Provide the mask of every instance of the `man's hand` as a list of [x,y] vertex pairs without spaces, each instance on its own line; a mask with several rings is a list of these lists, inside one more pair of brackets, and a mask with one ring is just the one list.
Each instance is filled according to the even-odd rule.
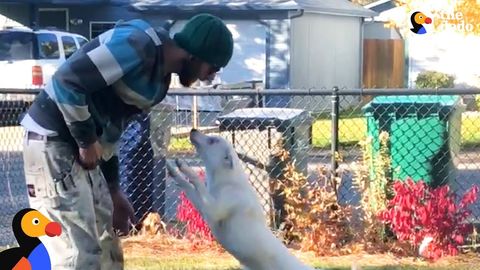
[[118,231],[120,235],[125,235],[129,233],[129,229],[130,225],[136,223],[136,219],[134,214],[134,210],[131,204],[126,196],[120,189],[116,189],[111,191],[111,195],[114,209],[113,214],[113,228]]
[[97,141],[93,144],[92,144],[86,148],[79,148],[79,162],[82,167],[87,170],[92,170],[96,168],[98,164],[98,163],[102,157],[102,147],[98,141]]

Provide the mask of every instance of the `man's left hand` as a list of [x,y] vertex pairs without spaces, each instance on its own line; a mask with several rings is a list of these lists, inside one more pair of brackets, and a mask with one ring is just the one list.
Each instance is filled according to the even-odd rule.
[[114,191],[111,191],[111,195],[114,209],[113,214],[113,228],[118,231],[120,235],[128,235],[130,228],[130,224],[134,224],[136,221],[134,210],[125,193],[118,189]]

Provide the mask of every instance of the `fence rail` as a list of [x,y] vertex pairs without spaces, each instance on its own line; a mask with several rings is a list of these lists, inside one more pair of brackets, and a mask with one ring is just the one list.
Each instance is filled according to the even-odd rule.
[[[480,94],[480,88],[461,88],[457,89],[453,88],[430,88],[420,89],[398,88],[344,88],[334,87],[331,89],[324,88],[320,89],[310,88],[312,89],[222,89],[190,89],[172,89],[168,91],[169,95],[188,96],[230,96],[243,95],[248,96],[257,95],[288,96],[292,95],[297,96],[324,96],[331,95],[334,90],[338,88],[338,96],[348,96],[355,95],[362,96],[395,95],[461,95]],[[26,89],[4,88],[0,88],[0,94],[37,94],[44,89]]]
[[[391,162],[390,178],[403,179],[410,177],[416,180],[424,180],[432,185],[449,185],[460,194],[474,184],[480,184],[480,112],[476,107],[475,96],[480,94],[480,89],[335,89],[172,89],[169,93],[173,106],[158,105],[148,114],[136,116],[124,132],[120,143],[121,181],[122,187],[132,200],[138,218],[152,211],[159,212],[164,221],[182,231],[184,227],[177,222],[177,212],[182,205],[178,190],[166,174],[165,163],[168,158],[181,157],[197,170],[202,170],[202,164],[194,154],[192,146],[185,136],[194,121],[198,121],[199,128],[208,133],[223,136],[233,143],[251,177],[250,181],[257,191],[273,227],[277,227],[284,214],[281,197],[272,185],[283,177],[282,172],[286,165],[277,159],[278,151],[285,149],[295,161],[295,169],[303,174],[312,182],[328,181],[338,187],[338,200],[343,204],[358,205],[361,195],[355,185],[358,164],[368,165],[367,173],[373,182],[375,176],[375,158],[379,152],[381,132],[389,133],[389,158]],[[18,116],[26,110],[31,101],[18,100],[0,101],[0,167],[0,246],[15,242],[10,229],[11,219],[17,210],[28,205],[27,194],[23,176],[22,145],[23,129],[18,126]],[[0,89],[0,95],[35,95],[41,90]],[[474,222],[480,217],[480,202],[472,207]],[[216,101],[221,110],[210,109],[202,104],[212,100]],[[188,99],[187,105],[180,106],[177,96]],[[287,99],[280,108],[275,98]],[[365,164],[365,156],[375,157],[372,162]],[[472,103],[473,109],[467,109],[464,103]],[[362,147],[361,142],[367,142],[371,148]],[[192,109],[194,102],[197,109]]]

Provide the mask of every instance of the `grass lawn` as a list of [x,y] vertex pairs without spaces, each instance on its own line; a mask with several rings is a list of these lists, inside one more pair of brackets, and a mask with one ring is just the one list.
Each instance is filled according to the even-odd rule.
[[169,151],[178,152],[191,151],[193,150],[193,146],[190,142],[188,138],[180,138],[172,137],[170,143],[169,147]]
[[479,146],[480,144],[480,116],[476,115],[477,116],[464,116],[462,119],[462,125],[461,129],[462,133],[462,145],[469,146]]
[[[339,124],[339,135],[340,145],[344,146],[357,144],[360,141],[365,138],[367,130],[366,119],[362,117],[354,117],[352,118],[348,118],[340,119]],[[464,115],[462,119],[461,133],[462,141],[462,146],[480,146],[480,115]],[[314,147],[321,148],[329,148],[331,141],[331,120],[327,119],[319,119],[314,122],[312,129],[312,142]],[[193,149],[187,138],[173,138],[170,145],[170,149],[173,151],[188,151]]]
[[[356,144],[366,136],[367,127],[366,124],[366,119],[358,117],[359,118],[348,118],[339,120],[339,143],[342,145],[352,145]],[[312,143],[314,147],[323,148],[329,148],[331,143],[332,134],[331,130],[331,120],[327,119],[323,119],[321,120],[316,120],[313,125],[312,130]]]
[[[352,118],[340,119],[339,124],[339,140],[341,145],[351,145],[356,144],[360,141],[365,138],[367,130],[366,118],[356,117],[358,118]],[[461,142],[462,146],[480,146],[480,115],[465,115],[462,117],[461,132]],[[313,146],[321,148],[330,147],[331,137],[331,120],[316,120],[313,126],[312,136]]]
[[[241,270],[238,264],[233,260],[222,258],[218,258],[218,255],[214,257],[199,255],[193,256],[189,255],[179,256],[173,258],[145,257],[127,258],[125,270],[157,270],[161,269],[178,270]],[[378,265],[378,263],[367,264],[369,262],[363,262],[361,270],[453,270],[471,270],[478,269],[476,265],[467,263],[450,265],[442,264],[436,264],[428,265],[425,263],[407,263],[399,265],[395,262]],[[319,262],[310,264],[318,269],[333,270],[351,270],[350,262],[358,259],[351,256],[338,258],[324,258],[330,262],[323,263]],[[343,261],[335,263],[335,260]]]
[[[211,249],[206,249],[193,251],[177,241],[170,242],[158,237],[134,237],[123,241],[123,246],[125,252],[126,270],[151,270],[166,269],[173,270],[177,269],[188,270],[240,270],[238,262],[227,253],[215,251]],[[477,269],[480,264],[480,257],[476,254],[469,254],[451,258],[446,258],[434,263],[430,263],[412,258],[401,258],[387,254],[371,255],[365,254],[334,257],[315,257],[311,254],[294,252],[301,260],[317,268],[332,270],[350,270],[354,261],[363,270],[470,270]]]

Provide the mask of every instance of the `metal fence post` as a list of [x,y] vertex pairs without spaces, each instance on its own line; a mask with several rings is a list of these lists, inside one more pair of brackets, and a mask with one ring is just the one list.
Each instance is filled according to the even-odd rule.
[[257,108],[261,108],[265,107],[264,101],[265,103],[265,101],[263,97],[258,90],[259,89],[255,89],[257,90],[255,97],[255,101],[256,105]]
[[334,189],[336,194],[337,191],[336,182],[338,163],[337,157],[339,141],[339,93],[338,95],[339,88],[335,86],[333,89],[331,103],[332,101],[331,116],[331,122],[332,120],[331,126],[332,130],[331,137],[331,185]]
[[192,107],[192,127],[196,129],[197,129],[199,125],[198,112],[198,103],[197,96],[195,95],[193,96]]

